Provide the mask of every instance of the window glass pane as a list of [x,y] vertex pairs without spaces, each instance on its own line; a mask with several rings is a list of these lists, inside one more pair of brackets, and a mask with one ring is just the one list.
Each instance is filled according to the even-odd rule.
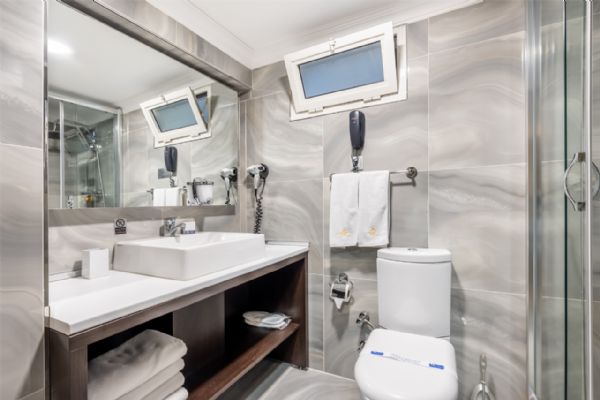
[[195,125],[197,123],[193,112],[187,99],[183,99],[173,103],[153,109],[152,113],[156,121],[161,132],[165,132]]
[[201,114],[205,123],[205,125],[208,125],[209,112],[208,105],[208,101],[207,92],[203,92],[196,95],[196,101],[199,108]]
[[305,98],[311,98],[331,93],[350,89],[383,81],[384,79],[382,54],[380,41],[315,60],[307,62],[299,65],[299,69],[304,91]]

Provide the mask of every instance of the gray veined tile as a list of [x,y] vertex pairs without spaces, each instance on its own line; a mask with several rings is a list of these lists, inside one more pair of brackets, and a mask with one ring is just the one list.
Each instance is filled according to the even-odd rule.
[[0,70],[0,132],[0,143],[42,148],[44,139],[44,4],[39,1],[0,1]]
[[435,54],[430,55],[430,69],[429,166],[431,170],[490,165],[508,164],[525,162],[526,155],[525,128],[526,107],[525,100],[524,78],[522,66],[523,33],[519,33]]
[[[410,166],[414,166],[421,170],[427,170],[428,151],[427,147],[428,111],[428,97],[427,93],[428,77],[428,57],[422,57],[408,61],[408,100],[378,106],[368,107],[363,109],[366,119],[365,145],[362,154],[365,170],[387,169],[394,170],[403,170]],[[348,133],[349,119],[347,112],[325,116],[324,141],[324,156],[325,160],[324,177],[328,177],[330,173],[347,172],[351,170],[351,158],[352,150]]]
[[524,165],[515,165],[430,172],[429,198],[430,204],[430,223],[429,246],[435,248],[447,248],[452,252],[453,274],[453,287],[467,289],[476,289],[525,294],[526,278],[526,171]]
[[[292,182],[279,182],[267,180],[263,198],[263,213],[262,230],[267,240],[300,241],[310,241],[309,262],[309,273],[322,274],[323,266],[323,229],[322,200],[322,179]],[[247,222],[249,230],[253,229],[254,221],[254,196],[251,192],[247,212]]]
[[392,179],[390,207],[391,221],[390,247],[416,247],[424,248],[428,247],[428,230],[429,232],[428,220],[429,206],[428,197],[429,175],[427,171],[419,171],[418,175],[415,179],[414,186],[404,175],[395,175]]
[[324,310],[324,339],[325,361],[325,371],[337,375],[349,378],[354,378],[354,365],[359,355],[358,346],[360,341],[366,339],[367,335],[366,328],[361,329],[355,322],[360,312],[365,311],[369,313],[374,324],[378,323],[378,308],[377,281],[353,279],[351,275],[350,277],[354,284],[353,296],[354,300],[349,304],[345,304],[341,310],[337,310],[333,302],[328,298],[329,284],[335,277],[325,277],[324,287],[325,299]]
[[428,54],[428,32],[429,20],[428,19],[413,23],[407,25],[407,43],[408,59],[417,58]]
[[526,326],[525,319],[526,305],[525,296],[476,291],[452,289],[451,342],[455,348],[459,381],[459,399],[468,399],[475,385],[479,383],[479,357],[482,352],[486,354],[488,363],[487,372],[488,382],[497,399],[527,399],[526,372]]
[[540,353],[541,358],[540,369],[536,371],[540,382],[539,394],[543,399],[554,400],[562,400],[564,397],[566,382],[565,381],[566,340],[565,336],[566,328],[566,319],[565,298],[542,297],[538,304],[538,318],[540,330]]
[[286,93],[290,93],[290,89],[284,62],[282,61],[271,64],[252,70],[253,85],[252,90],[252,97],[255,98],[280,92]]
[[289,96],[283,92],[272,95],[250,100],[246,103],[247,149],[247,161],[249,165],[257,163],[266,163],[270,169],[269,179],[271,182],[321,178],[323,173],[323,119],[317,118],[290,122],[289,117]]
[[434,17],[430,19],[429,28],[429,51],[432,53],[489,39],[524,30],[525,26],[525,2],[521,0],[485,0],[478,4]]
[[3,350],[0,354],[0,398],[19,398],[39,390],[44,384],[44,259],[44,246],[43,201],[44,195],[43,150],[35,148],[0,144],[0,168],[3,172],[0,177],[0,339]]
[[313,369],[320,370],[324,370],[323,339],[323,304],[324,300],[323,291],[323,275],[309,274],[308,290],[309,312],[309,367]]

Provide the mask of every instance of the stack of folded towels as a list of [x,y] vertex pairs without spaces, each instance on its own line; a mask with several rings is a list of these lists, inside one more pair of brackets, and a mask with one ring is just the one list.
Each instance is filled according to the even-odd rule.
[[244,319],[247,324],[253,326],[268,328],[273,329],[277,329],[281,330],[287,327],[291,321],[290,317],[282,313],[272,313],[261,311],[250,311],[243,314]]
[[146,330],[114,349],[90,361],[88,369],[88,400],[95,400],[185,400],[188,396],[187,390],[183,387],[184,377],[181,372],[184,366],[183,357],[187,351],[186,345],[180,340],[169,335],[153,330]]

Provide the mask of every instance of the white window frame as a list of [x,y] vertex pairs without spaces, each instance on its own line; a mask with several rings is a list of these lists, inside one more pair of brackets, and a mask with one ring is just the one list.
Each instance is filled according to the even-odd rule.
[[[407,72],[406,29],[405,25],[394,28],[390,22],[316,46],[285,56],[286,69],[292,92],[292,104],[290,108],[290,117],[292,121],[382,104],[403,100],[407,99],[407,84],[406,80]],[[347,90],[306,99],[300,76],[299,65],[303,63],[372,43],[381,41],[382,58],[384,69],[384,81]],[[332,42],[336,44],[332,50],[329,46]]]
[[[336,93],[346,93],[350,95],[345,99],[338,99],[330,105],[298,112],[297,97],[304,99],[304,90],[300,76],[298,64],[306,62],[304,60],[294,63],[295,55],[299,52],[288,55],[285,59],[287,73],[292,91],[292,103],[290,107],[290,120],[294,121],[329,114],[390,103],[407,99],[407,61],[406,38],[406,24],[393,28],[390,22],[343,38],[350,38],[365,37],[365,32],[371,32],[378,28],[380,32],[385,29],[388,38],[390,34],[388,29],[392,28],[392,52],[382,44],[382,52],[384,56],[394,54],[394,68],[392,72],[396,80],[396,85],[392,92],[375,96],[365,95],[365,88],[369,88],[374,85],[367,85]],[[315,46],[301,51],[309,54],[309,50],[321,46]],[[351,47],[346,47],[343,51],[365,44],[361,43]],[[384,61],[384,80],[388,78]],[[334,39],[337,44],[341,39]],[[329,52],[324,56],[332,54]],[[329,95],[318,96],[324,97]]]
[[[208,86],[195,90],[195,91],[188,87],[168,93],[140,104],[144,116],[149,125],[155,140],[155,148],[200,139],[209,138],[211,133],[206,124],[210,121],[210,87]],[[157,108],[180,101],[181,100],[187,100],[192,110],[196,123],[190,126],[163,132],[160,129],[152,111]],[[196,93],[202,93],[207,92],[207,106],[209,109],[209,121],[205,122],[196,101]]]

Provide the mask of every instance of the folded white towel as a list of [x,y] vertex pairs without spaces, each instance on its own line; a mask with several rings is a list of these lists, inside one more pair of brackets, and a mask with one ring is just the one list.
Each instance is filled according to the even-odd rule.
[[163,400],[176,392],[181,388],[185,381],[184,376],[180,373],[177,374],[151,393],[146,396],[143,400]]
[[182,370],[184,366],[184,361],[180,359],[159,372],[141,385],[119,398],[119,400],[141,400],[160,387]]
[[183,387],[181,387],[181,388],[172,394],[168,396],[165,400],[185,400],[188,398],[189,394],[187,390]]
[[186,345],[180,340],[169,335],[153,330],[146,330],[114,349],[90,361],[88,368],[88,400],[113,400],[128,393],[185,355],[187,351]]
[[160,207],[165,205],[165,203],[166,189],[155,188],[152,192],[153,198],[153,206],[156,207]]
[[389,202],[390,196],[389,189],[390,185],[389,176],[389,171],[372,171],[360,173],[359,194],[359,216],[358,245],[361,247],[380,247],[389,245]]
[[354,246],[357,244],[358,236],[357,227],[358,229],[359,192],[359,174],[355,173],[350,173],[346,174],[335,174],[332,176],[330,200],[330,247],[343,247]]
[[287,316],[286,314],[280,313],[272,313],[261,311],[250,311],[243,314],[244,319],[246,324],[253,326],[275,329],[281,330],[288,326],[291,321],[291,317]]
[[166,190],[165,195],[165,206],[180,206],[181,204],[181,200],[180,189],[177,187],[173,188],[164,189]]

